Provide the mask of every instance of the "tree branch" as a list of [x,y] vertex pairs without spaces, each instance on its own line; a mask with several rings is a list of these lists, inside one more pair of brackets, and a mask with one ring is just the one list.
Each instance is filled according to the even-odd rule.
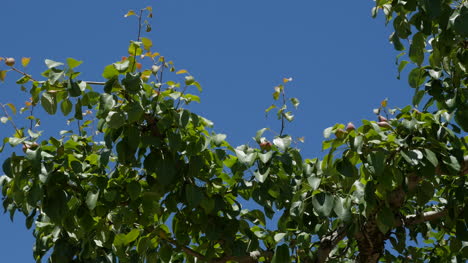
[[168,238],[163,239],[165,240],[176,247],[177,248],[181,250],[185,253],[194,257],[200,260],[205,261],[208,259],[203,255],[198,252],[195,251],[190,248],[183,246],[179,245],[175,240]]
[[264,257],[270,259],[273,257],[274,252],[272,251],[253,251],[248,254],[249,255],[239,256],[227,256],[211,261],[213,263],[224,263],[230,261],[234,261],[238,263],[253,263],[258,262],[258,258]]
[[444,210],[438,211],[432,211],[426,212],[422,214],[416,215],[411,215],[407,216],[403,219],[405,226],[408,226],[430,221],[436,220],[441,218],[447,214],[447,210],[445,208]]
[[315,261],[315,263],[325,263],[331,251],[346,235],[347,234],[346,227],[342,227],[325,236],[320,240],[320,245],[317,251],[317,257]]

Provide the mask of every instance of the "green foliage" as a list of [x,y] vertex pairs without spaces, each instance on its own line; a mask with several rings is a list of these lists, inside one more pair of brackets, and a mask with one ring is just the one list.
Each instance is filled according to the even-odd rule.
[[[277,108],[281,127],[279,134],[267,139],[265,127],[256,133],[254,140],[258,146],[242,145],[235,148],[226,141],[227,135],[214,132],[213,123],[184,107],[194,101],[199,102],[200,84],[185,70],[176,70],[174,64],[152,50],[152,40],[140,38],[130,43],[128,57],[105,67],[102,74],[106,83],[78,81],[80,61],[69,59],[64,63],[46,60],[45,81],[38,81],[25,74],[17,85],[24,85],[32,98],[19,113],[34,109],[40,104],[46,115],[74,113],[68,121],[77,124],[77,130],[63,131],[56,137],[44,138],[36,127],[18,127],[14,121],[17,111],[13,104],[0,104],[3,111],[2,125],[13,124],[13,134],[3,139],[2,151],[5,145],[22,148],[4,159],[2,166],[4,174],[0,178],[4,208],[13,220],[16,211],[25,214],[27,228],[34,226],[34,257],[38,263],[48,254],[51,262],[323,262],[376,262],[380,259],[390,262],[460,262],[468,258],[467,203],[468,137],[463,137],[460,127],[467,131],[466,54],[466,29],[467,3],[448,1],[415,1],[376,1],[374,13],[383,8],[388,23],[394,15],[392,40],[397,50],[406,49],[401,40],[412,38],[408,57],[416,66],[409,74],[409,85],[416,90],[414,104],[419,104],[425,94],[430,96],[423,111],[410,107],[390,109],[385,99],[376,111],[378,121],[363,120],[360,126],[337,124],[324,130],[323,148],[327,153],[322,160],[303,158],[292,137],[284,133],[285,121],[293,121],[293,115],[287,110],[288,102],[297,109],[300,100],[287,97],[284,85],[293,79],[286,79],[274,89],[273,98],[279,105],[274,104],[265,111]],[[145,10],[151,16],[152,8],[146,8],[138,14],[130,10],[125,16],[137,16],[140,21]],[[407,238],[415,241],[421,238],[430,245],[408,246]],[[244,201],[255,203],[259,209],[243,209]],[[29,116],[31,123],[40,124],[39,116]],[[402,61],[397,68],[400,73],[409,62]],[[437,110],[428,111],[432,102],[437,102]],[[101,93],[92,88],[97,85],[105,86]],[[274,226],[267,222],[275,217],[279,218]],[[393,251],[383,244],[389,240]]]

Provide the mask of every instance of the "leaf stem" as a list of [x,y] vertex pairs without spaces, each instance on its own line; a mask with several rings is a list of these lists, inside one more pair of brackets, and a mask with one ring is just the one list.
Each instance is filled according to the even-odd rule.
[[5,104],[0,103],[0,105],[2,108],[6,116],[11,123],[15,130],[18,136],[22,136],[22,134],[11,117],[8,113],[4,105]]

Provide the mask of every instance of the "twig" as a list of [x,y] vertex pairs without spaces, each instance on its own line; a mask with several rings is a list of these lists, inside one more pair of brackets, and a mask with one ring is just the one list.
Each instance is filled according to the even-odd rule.
[[12,70],[17,72],[23,75],[36,82],[38,81],[36,80],[30,75],[14,67],[11,67]]
[[168,238],[164,238],[164,240],[177,247],[175,248],[177,248],[181,250],[187,254],[192,256],[200,260],[205,261],[206,261],[207,258],[203,255],[198,252],[195,251],[190,248],[183,246],[179,245],[175,240]]
[[401,226],[402,222],[405,226],[408,226],[413,225],[429,221],[431,221],[439,219],[446,215],[448,211],[446,209],[439,211],[431,211],[418,215],[410,215],[405,217],[401,223],[401,220],[398,224],[398,226]]
[[106,83],[107,82],[103,82],[89,81],[82,81],[85,82],[88,84],[93,85],[105,85]]
[[[144,9],[142,9],[141,8],[140,13],[138,17],[138,28],[137,41],[141,40],[140,39],[141,31],[141,20],[143,12]],[[137,48],[135,48],[134,53],[134,57],[132,65],[132,72],[134,68],[135,69],[136,60]]]
[[176,105],[175,110],[177,110],[180,105],[181,101],[181,99],[185,93],[188,87],[186,84],[185,87],[183,89],[183,91],[182,91],[178,101]]
[[[281,117],[281,125],[280,136],[282,136],[285,126],[285,118],[284,114],[286,113],[282,112]],[[286,99],[284,90],[284,86],[282,89],[282,90],[283,108],[286,104]]]
[[8,113],[4,105],[5,104],[0,103],[0,105],[2,108],[9,121],[13,124],[12,125],[14,128],[18,136],[22,136],[22,134],[18,128],[17,127],[10,115]]

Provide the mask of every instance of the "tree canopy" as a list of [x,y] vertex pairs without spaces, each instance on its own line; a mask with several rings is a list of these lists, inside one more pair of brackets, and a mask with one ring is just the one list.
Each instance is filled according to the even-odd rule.
[[[27,228],[34,227],[35,244],[33,254],[38,263],[45,258],[52,262],[241,262],[464,262],[468,257],[468,198],[466,194],[468,183],[468,72],[468,2],[447,0],[427,1],[408,0],[404,1],[377,0],[371,15],[376,16],[381,10],[394,31],[389,38],[395,49],[402,52],[397,56],[398,72],[411,65],[407,84],[414,90],[413,105],[400,108],[391,108],[385,99],[375,111],[377,121],[363,120],[361,124],[337,124],[324,130],[323,149],[329,152],[322,158],[304,158],[284,126],[294,119],[293,110],[299,106],[299,99],[287,97],[290,79],[285,79],[274,88],[272,106],[266,109],[266,113],[275,113],[281,125],[279,132],[261,128],[254,136],[254,143],[234,147],[226,139],[228,135],[216,133],[211,121],[191,111],[187,105],[201,100],[197,95],[203,89],[195,77],[152,49],[152,41],[140,35],[152,28],[146,20],[153,15],[150,6],[139,11],[130,11],[125,15],[139,20],[138,37],[128,48],[128,56],[105,67],[102,74],[105,82],[81,80],[77,68],[82,62],[71,58],[63,62],[45,60],[46,68],[40,79],[25,72],[30,59],[0,58],[6,63],[0,74],[2,81],[15,71],[20,77],[15,83],[32,98],[21,110],[11,103],[0,104],[3,114],[1,122],[12,127],[12,135],[3,138],[0,153],[8,144],[16,150],[4,158],[0,180],[4,208],[13,220],[16,211],[25,214]],[[78,127],[45,139],[38,127],[40,110],[49,115],[61,114]],[[17,125],[18,111],[27,117],[29,124],[24,127]],[[412,246],[411,241],[424,241],[427,245]],[[253,203],[259,209],[247,209],[245,203]],[[268,223],[275,215],[278,219],[274,225]]]

